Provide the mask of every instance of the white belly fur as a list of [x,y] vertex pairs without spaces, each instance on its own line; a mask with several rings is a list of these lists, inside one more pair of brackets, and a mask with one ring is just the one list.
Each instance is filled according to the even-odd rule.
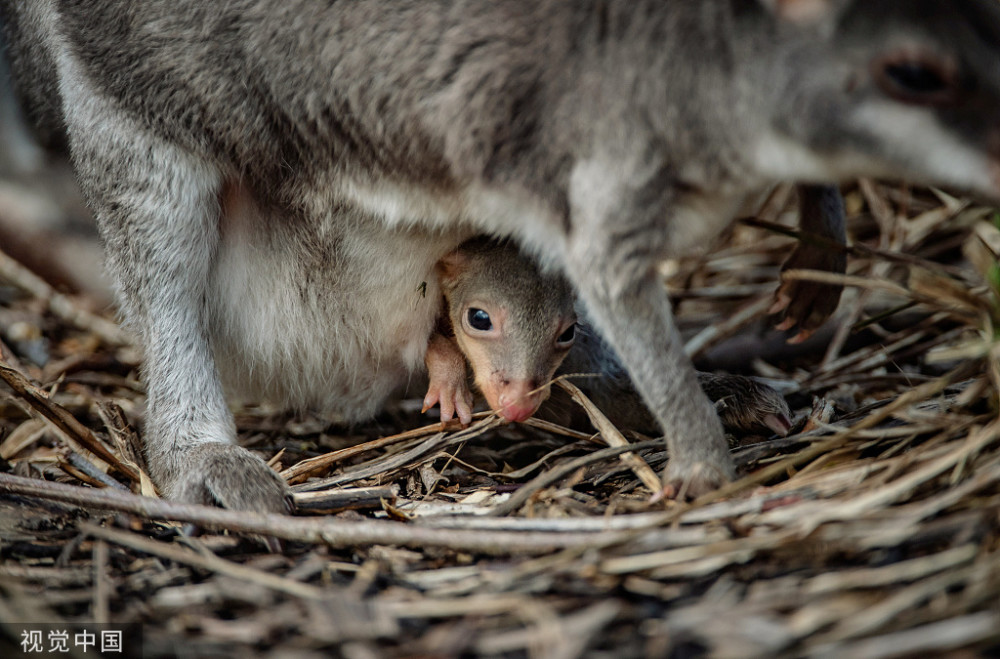
[[317,221],[270,217],[242,191],[237,197],[229,196],[221,223],[222,241],[207,288],[206,311],[212,346],[224,385],[231,396],[244,401],[268,402],[292,409],[312,409],[350,422],[372,417],[389,396],[424,368],[423,358],[441,306],[441,294],[432,268],[436,262],[466,237],[468,233],[385,227],[380,221],[355,212],[339,211]]

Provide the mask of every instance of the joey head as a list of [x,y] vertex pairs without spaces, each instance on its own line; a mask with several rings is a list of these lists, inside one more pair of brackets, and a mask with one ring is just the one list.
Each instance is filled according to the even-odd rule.
[[[509,421],[522,421],[536,413],[550,394],[549,383],[557,374],[587,374],[576,382],[619,427],[657,433],[656,421],[638,394],[613,350],[587,324],[582,312],[575,309],[573,293],[566,281],[556,274],[543,272],[533,260],[508,241],[477,237],[465,242],[439,262],[437,270],[445,303],[446,322],[440,323],[426,354],[430,386],[424,402],[425,410],[440,401],[443,421],[456,415],[466,424],[471,417],[472,396],[467,387],[466,359],[471,367],[474,379],[490,407]],[[765,428],[784,436],[790,428],[790,411],[781,394],[754,378],[698,372],[698,382],[715,406],[726,429],[739,432]],[[565,411],[576,408],[561,400],[560,409],[542,408],[542,416],[577,425],[587,424],[585,420]]]
[[[561,275],[541,272],[536,263],[510,243],[475,237],[439,261],[437,269],[445,302],[446,321],[428,349],[429,392],[424,408],[434,404],[438,390],[464,390],[455,406],[462,421],[467,422],[470,412],[465,360],[471,365],[475,383],[491,408],[509,421],[522,421],[532,416],[549,394],[549,385],[555,372],[574,344],[577,320],[572,289]],[[440,377],[444,370],[432,362],[450,362],[461,366],[449,370],[446,378]],[[451,418],[451,406],[442,399],[442,419]],[[457,355],[458,359],[448,359],[444,354]]]

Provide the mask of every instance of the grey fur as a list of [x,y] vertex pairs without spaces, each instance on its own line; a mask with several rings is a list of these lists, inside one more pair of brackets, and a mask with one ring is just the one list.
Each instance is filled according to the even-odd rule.
[[[689,481],[686,491],[697,495],[733,476],[722,429],[683,352],[655,266],[660,259],[697,249],[724,227],[744,199],[783,179],[818,184],[860,175],[891,176],[966,187],[994,197],[998,193],[996,140],[1000,101],[1000,8],[991,0],[816,0],[806,4],[768,0],[355,0],[323,4],[314,0],[143,0],[0,0],[16,74],[43,122],[64,118],[74,164],[99,221],[126,317],[146,348],[150,411],[145,437],[153,474],[170,495],[217,490],[249,479],[269,482],[263,466],[232,458],[233,423],[223,395],[222,377],[231,370],[292,382],[292,365],[316,336],[337,337],[314,327],[325,309],[334,309],[353,292],[322,270],[343,258],[364,263],[395,305],[420,281],[425,257],[441,256],[474,232],[512,236],[570,278],[596,324],[622,359],[665,432],[672,457],[667,479]],[[956,63],[962,97],[937,105],[900,102],[887,96],[872,73],[880,57],[905,51]],[[369,328],[393,344],[350,354],[337,386],[387,362],[412,368],[407,339]],[[256,282],[288,298],[270,301],[260,313],[275,322],[255,324],[257,310],[218,296],[255,287]],[[386,258],[368,238],[397,230],[412,267],[377,268]],[[334,322],[369,349],[368,314]],[[284,491],[277,485],[236,505],[277,509]],[[225,187],[235,184],[244,218],[219,212]],[[205,471],[193,457],[196,448],[232,470]],[[259,274],[237,258],[241,253],[267,257]],[[287,324],[276,348],[259,329]],[[338,241],[359,237],[351,252]],[[253,346],[250,356],[229,352]]]

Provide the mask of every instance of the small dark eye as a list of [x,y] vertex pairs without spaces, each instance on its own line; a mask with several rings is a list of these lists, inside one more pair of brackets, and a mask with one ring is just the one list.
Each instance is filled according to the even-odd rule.
[[948,87],[947,83],[938,72],[917,62],[905,62],[886,66],[884,70],[886,76],[895,84],[902,89],[914,94],[930,94],[939,93]]
[[927,105],[939,105],[955,102],[958,91],[957,77],[952,67],[945,62],[939,62],[928,59],[895,57],[882,60],[876,65],[875,76],[880,87],[890,96],[898,100],[908,103]]
[[575,338],[576,330],[576,322],[567,328],[557,339],[557,344],[567,344],[573,342]]
[[493,327],[491,319],[488,313],[482,309],[470,308],[467,313],[467,319],[470,326],[474,329],[481,331],[489,331]]

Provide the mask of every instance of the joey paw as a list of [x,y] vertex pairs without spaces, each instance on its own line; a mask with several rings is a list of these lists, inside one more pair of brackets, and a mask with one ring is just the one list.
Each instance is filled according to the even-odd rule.
[[456,414],[463,425],[470,425],[472,418],[472,407],[474,399],[469,387],[464,356],[458,350],[452,341],[436,335],[431,339],[425,359],[428,372],[428,390],[423,400],[422,413],[440,404],[440,417],[442,422],[450,421]]
[[[834,312],[838,306],[843,286],[836,284],[831,284],[802,280],[786,280],[781,283],[775,294],[775,301],[769,310],[771,314],[782,313],[782,319],[775,327],[783,331],[798,326],[800,331],[789,342],[800,343],[813,334]],[[795,250],[782,267],[782,272],[793,269],[807,269],[833,273],[844,273],[846,269],[846,254],[802,242]]]
[[473,395],[464,381],[457,383],[445,383],[432,381],[423,402],[422,412],[425,412],[436,405],[440,405],[440,417],[442,422],[448,421],[457,416],[463,425],[471,424],[472,414]]
[[229,443],[213,442],[199,445],[186,450],[182,454],[173,456],[170,465],[162,479],[165,493],[171,499],[207,505],[215,505],[234,510],[245,510],[264,513],[291,513],[293,509],[291,494],[285,481],[260,458],[241,447]]

